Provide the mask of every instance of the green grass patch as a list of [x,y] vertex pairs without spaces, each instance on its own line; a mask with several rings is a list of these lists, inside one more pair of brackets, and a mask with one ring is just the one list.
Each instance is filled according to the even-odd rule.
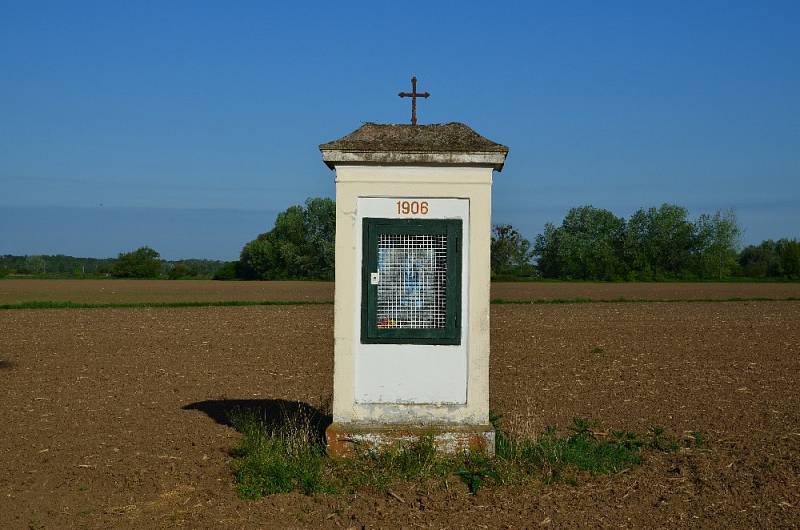
[[293,418],[286,418],[279,427],[272,427],[263,419],[248,411],[234,411],[230,419],[235,428],[243,434],[240,444],[233,450],[234,462],[234,472],[239,494],[244,498],[254,499],[272,494],[299,491],[308,494],[330,490],[323,476],[327,458],[325,454],[325,448],[315,431],[309,418],[299,415]]
[[234,410],[230,415],[231,422],[243,435],[240,444],[232,451],[234,475],[240,497],[252,499],[279,493],[352,493],[365,489],[390,492],[393,484],[410,482],[422,486],[447,486],[448,480],[463,481],[473,494],[483,487],[493,487],[539,481],[544,483],[563,482],[574,484],[585,476],[617,473],[641,464],[644,451],[675,451],[678,443],[661,429],[652,429],[643,437],[631,432],[598,433],[588,420],[575,419],[568,432],[559,434],[554,427],[535,438],[513,436],[498,428],[496,432],[496,456],[490,457],[481,452],[464,452],[457,454],[442,454],[436,450],[433,435],[423,436],[413,441],[379,449],[365,450],[348,459],[327,457],[322,434],[310,419],[301,415],[287,416],[278,422],[269,421],[245,410]]
[[[42,300],[0,304],[0,310],[31,309],[95,309],[118,308],[176,308],[209,307],[268,306],[319,305],[332,305],[334,301],[328,300],[313,301],[307,300],[275,300],[253,301],[240,300],[222,301],[186,301],[164,302],[114,302],[104,303],[61,301],[43,301]],[[606,299],[598,299],[578,297],[567,299],[543,299],[521,300],[491,299],[491,304],[500,305],[529,305],[615,303],[707,303],[730,302],[773,302],[800,301],[800,297],[769,298],[765,297],[736,297],[720,299],[628,299],[624,298]]]
[[499,275],[491,278],[491,283],[529,283],[562,284],[685,284],[689,283],[694,284],[763,283],[798,283],[800,280],[795,278],[781,277],[729,277],[721,279],[678,278],[644,279],[627,280],[623,279],[608,280],[602,279],[563,279],[526,276]]
[[626,298],[622,297],[610,299],[602,299],[582,297],[565,299],[531,299],[527,300],[523,299],[492,299],[490,304],[503,305],[527,305],[572,304],[613,303],[707,303],[730,302],[767,302],[790,301],[800,301],[800,297],[746,297],[710,298],[672,299],[650,299]]

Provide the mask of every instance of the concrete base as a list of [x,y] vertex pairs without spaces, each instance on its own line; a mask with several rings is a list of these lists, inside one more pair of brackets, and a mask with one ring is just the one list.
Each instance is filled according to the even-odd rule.
[[405,443],[417,440],[420,436],[433,435],[435,445],[440,452],[455,453],[467,450],[474,451],[482,451],[494,456],[495,448],[495,431],[491,425],[454,425],[442,424],[420,425],[396,424],[353,424],[333,423],[326,430],[328,454],[335,457],[352,457],[359,451],[389,446],[399,443]]

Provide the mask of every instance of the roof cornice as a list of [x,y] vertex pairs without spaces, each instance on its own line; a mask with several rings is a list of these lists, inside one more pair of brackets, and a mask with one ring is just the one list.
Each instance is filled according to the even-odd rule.
[[508,152],[494,151],[465,151],[461,152],[451,151],[367,151],[320,148],[322,158],[326,165],[332,170],[338,165],[372,165],[395,166],[444,166],[467,167],[490,167],[498,172],[502,170]]

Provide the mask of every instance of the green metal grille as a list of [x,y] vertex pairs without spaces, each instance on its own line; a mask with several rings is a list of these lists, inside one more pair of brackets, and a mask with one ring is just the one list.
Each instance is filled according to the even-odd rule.
[[364,218],[364,258],[362,290],[362,342],[453,344],[460,344],[461,280],[461,220],[413,220]]

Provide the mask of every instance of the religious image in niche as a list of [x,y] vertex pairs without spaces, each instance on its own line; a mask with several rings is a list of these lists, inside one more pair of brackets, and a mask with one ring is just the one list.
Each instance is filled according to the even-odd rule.
[[384,329],[440,329],[445,327],[446,315],[447,235],[414,235],[386,234],[379,237],[377,262],[379,278],[377,293],[377,327]]

